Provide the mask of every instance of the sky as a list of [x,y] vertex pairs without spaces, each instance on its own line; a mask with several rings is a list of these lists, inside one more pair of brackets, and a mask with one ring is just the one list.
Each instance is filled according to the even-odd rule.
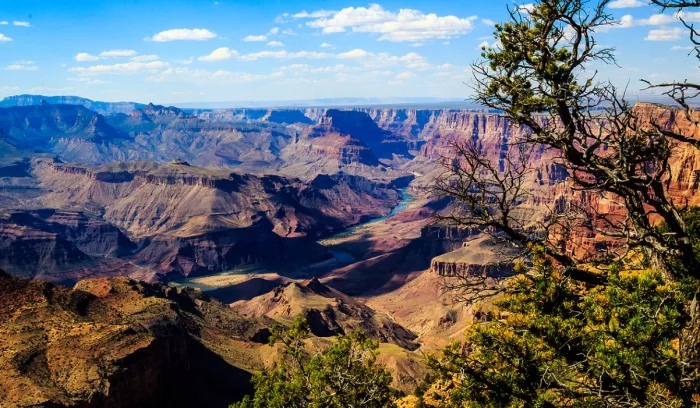
[[[525,4],[499,0],[383,1],[379,3],[364,3],[353,0],[263,0],[69,0],[0,0],[0,97],[19,94],[76,95],[96,100],[168,103],[239,101],[273,101],[352,97],[423,97],[462,99],[470,95],[471,63],[479,60],[482,44],[494,45],[493,24],[507,19],[507,7]],[[632,95],[643,87],[640,78],[659,82],[668,79],[693,79],[700,74],[686,31],[673,13],[648,4],[643,0],[614,0],[608,10],[621,24],[595,35],[600,45],[616,47],[617,65],[599,67],[599,77],[627,87]],[[700,13],[686,12],[684,18],[690,22],[700,21]]]

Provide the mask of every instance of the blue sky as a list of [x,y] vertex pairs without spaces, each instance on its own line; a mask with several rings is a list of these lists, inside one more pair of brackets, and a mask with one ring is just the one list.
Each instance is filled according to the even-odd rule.
[[[109,101],[124,100],[157,103],[284,100],[341,97],[426,97],[459,98],[468,96],[469,64],[478,59],[482,42],[493,44],[491,24],[506,18],[506,7],[515,3],[497,0],[383,1],[375,4],[351,1],[171,0],[71,0],[0,0],[0,96],[28,93],[49,95],[68,94]],[[662,13],[657,7],[645,4],[645,0],[616,0],[609,11],[623,24],[598,35],[599,44],[616,47],[619,67],[602,67],[600,75],[634,91],[640,88],[639,79],[693,79],[698,75],[697,60],[689,55],[687,34],[671,12]],[[686,13],[685,20],[700,21],[700,13]]]

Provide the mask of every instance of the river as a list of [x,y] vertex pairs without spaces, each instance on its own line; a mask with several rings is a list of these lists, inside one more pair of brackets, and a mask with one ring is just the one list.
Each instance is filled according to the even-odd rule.
[[[172,282],[172,286],[188,286],[201,289],[206,292],[222,288],[225,284],[232,285],[245,281],[249,275],[256,275],[277,274],[276,270],[263,267],[243,267],[208,275],[188,278]],[[350,236],[372,224],[386,220],[405,210],[416,199],[405,189],[398,190],[402,197],[397,206],[392,209],[387,215],[375,218],[352,227],[339,233],[318,241],[320,245],[331,246],[336,241]],[[293,273],[303,276],[318,273],[325,269],[347,265],[357,261],[351,253],[334,248],[328,250],[334,257],[324,261],[301,267]]]

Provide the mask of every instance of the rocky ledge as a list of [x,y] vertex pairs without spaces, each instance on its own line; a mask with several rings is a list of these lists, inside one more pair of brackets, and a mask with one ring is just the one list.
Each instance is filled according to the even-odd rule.
[[189,288],[178,289],[121,278],[80,281],[73,290],[41,281],[28,281],[11,277],[0,270],[0,407],[30,406],[129,407],[149,406],[156,407],[225,406],[248,392],[249,371],[262,366],[257,350],[269,336],[265,319],[247,318],[198,291]]

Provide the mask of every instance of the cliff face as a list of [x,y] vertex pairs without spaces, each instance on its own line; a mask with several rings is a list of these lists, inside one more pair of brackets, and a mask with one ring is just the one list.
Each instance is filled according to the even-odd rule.
[[259,319],[245,318],[229,308],[192,289],[176,289],[158,285],[151,285],[124,278],[104,279],[79,282],[73,290],[39,281],[26,281],[10,277],[0,271],[0,342],[3,346],[0,363],[0,406],[15,406],[139,407],[146,405],[156,407],[221,406],[234,401],[249,391],[248,384],[249,372],[263,365],[257,350],[269,335],[266,322]]
[[[267,219],[273,226],[275,232],[282,236],[318,236],[359,222],[359,217],[375,217],[388,213],[399,200],[398,194],[388,185],[365,180],[367,195],[355,193],[353,187],[342,177],[336,178],[330,189],[319,189],[295,179],[273,176],[240,175],[222,170],[211,170],[198,168],[184,164],[154,165],[147,162],[135,163],[131,169],[110,166],[93,168],[58,164],[45,162],[35,170],[39,180],[51,191],[41,198],[47,206],[66,208],[75,207],[93,209],[107,220],[137,236],[145,236],[161,233],[186,236],[196,234],[198,230],[210,231],[218,228],[248,227],[257,219]],[[358,204],[350,210],[346,203]],[[358,186],[359,178],[353,178],[352,182]]]
[[129,255],[137,246],[117,228],[109,223],[88,217],[81,213],[61,211],[48,209],[44,210],[25,211],[17,210],[0,212],[0,268],[10,271],[16,276],[28,278],[41,278],[60,281],[72,280],[80,277],[84,268],[107,275],[129,272],[132,268],[119,262],[109,267],[102,266],[105,257],[115,257]]
[[233,309],[254,317],[266,316],[284,323],[289,323],[295,316],[304,315],[309,323],[311,333],[316,336],[324,337],[351,333],[356,330],[361,330],[373,339],[385,343],[393,343],[403,348],[411,350],[418,348],[418,344],[414,342],[417,336],[392,320],[389,316],[377,311],[354,299],[323,284],[315,278],[303,284],[294,283],[276,288],[270,292],[247,301],[240,301],[232,304]]
[[310,183],[284,177],[243,175],[222,170],[196,168],[183,161],[161,166],[152,162],[116,163],[99,167],[59,163],[52,160],[35,160],[32,170],[39,187],[31,207],[60,208],[71,210],[14,211],[0,219],[0,265],[15,276],[38,277],[54,281],[74,281],[84,276],[124,274],[149,280],[176,279],[193,275],[203,275],[244,266],[274,266],[291,268],[324,260],[332,256],[326,249],[312,241],[363,221],[387,214],[401,199],[393,184],[376,182],[357,176],[323,176]]

